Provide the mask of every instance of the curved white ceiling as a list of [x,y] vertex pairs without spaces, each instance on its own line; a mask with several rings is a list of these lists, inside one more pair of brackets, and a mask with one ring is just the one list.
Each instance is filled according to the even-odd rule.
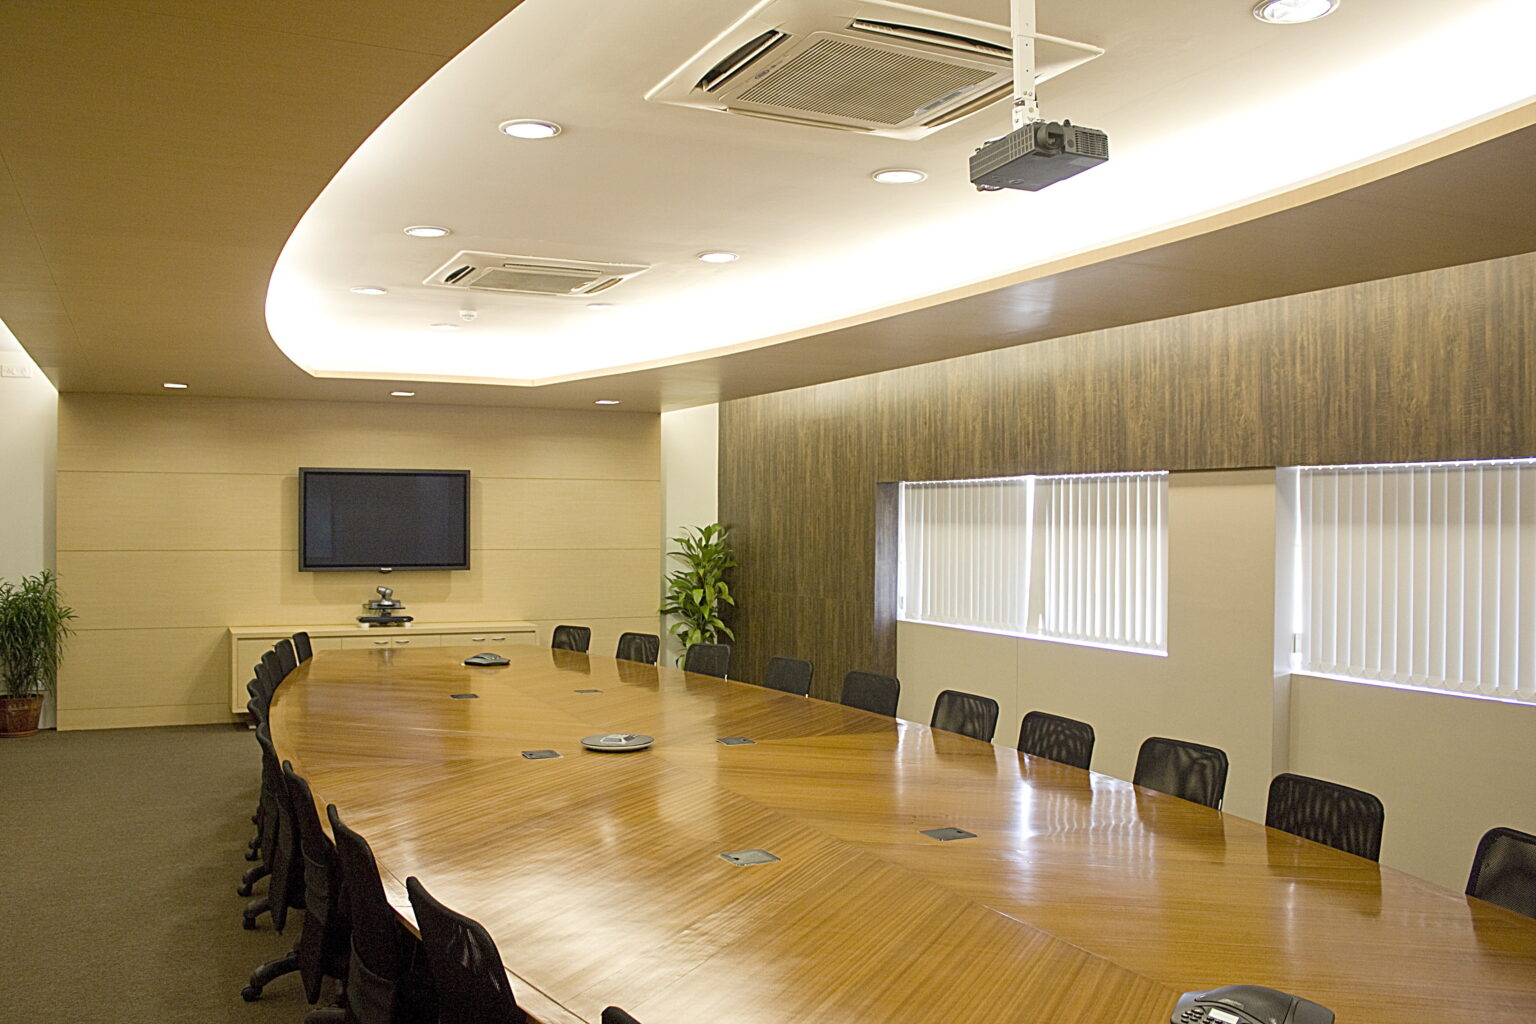
[[[1040,30],[1104,47],[1106,55],[1041,87],[1043,114],[1108,131],[1111,161],[1039,193],[977,193],[967,182],[966,159],[979,143],[1009,129],[1004,103],[913,142],[751,119],[647,102],[643,95],[753,6],[750,0],[657,0],[622,5],[589,0],[526,0],[419,89],[359,148],[302,218],[274,267],[267,298],[268,330],[288,357],[313,375],[533,385],[611,373],[764,345],[976,282],[1019,280],[1032,267],[1210,215],[1356,166],[1536,97],[1536,7],[1525,0],[1346,0],[1332,16],[1307,26],[1266,26],[1250,17],[1251,0],[1037,0]],[[653,266],[600,296],[614,308],[590,312],[585,298],[462,292],[420,283],[460,249]],[[524,142],[499,134],[497,125],[511,118],[545,118],[564,126],[556,139]],[[1007,22],[1007,0],[937,0],[928,6],[987,21]],[[917,185],[877,185],[869,173],[891,166],[922,168],[929,177]],[[448,238],[418,239],[402,234],[413,223],[452,227]],[[694,257],[709,248],[741,253],[737,263],[707,266]],[[352,293],[363,284],[387,288],[379,297]]]

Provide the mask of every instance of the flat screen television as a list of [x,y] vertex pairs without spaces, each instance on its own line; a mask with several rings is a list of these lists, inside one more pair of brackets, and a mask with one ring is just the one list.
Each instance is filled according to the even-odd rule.
[[299,473],[300,520],[299,545],[300,571],[417,570],[464,570],[469,568],[469,470],[411,470],[300,468]]

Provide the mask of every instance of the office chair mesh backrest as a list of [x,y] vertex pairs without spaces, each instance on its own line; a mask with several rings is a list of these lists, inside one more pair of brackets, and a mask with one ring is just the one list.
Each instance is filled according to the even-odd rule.
[[1135,784],[1218,809],[1221,805],[1228,768],[1228,758],[1220,749],[1199,744],[1160,737],[1153,737],[1145,740],[1140,749],[1133,778]]
[[626,1011],[616,1006],[609,1006],[602,1011],[601,1018],[601,1024],[641,1024]]
[[800,696],[808,696],[813,673],[813,665],[807,660],[782,657],[771,657],[762,680],[761,686]]
[[257,670],[258,679],[265,670],[265,684],[269,701],[286,676],[279,657],[274,648],[263,653],[260,662],[262,668]]
[[1020,752],[1045,758],[1085,770],[1089,770],[1095,737],[1091,724],[1039,711],[1032,711],[1023,717],[1017,747]]
[[262,754],[262,802],[268,804],[272,818],[269,832],[263,835],[263,860],[270,869],[266,905],[275,931],[280,933],[285,929],[288,910],[304,908],[304,872],[289,790],[271,739],[268,724],[262,721],[255,731]]
[[277,656],[281,672],[281,678],[284,678],[297,667],[298,661],[293,643],[290,639],[284,638],[277,641],[274,645],[273,650]]
[[839,702],[846,706],[864,710],[889,717],[895,717],[899,700],[900,682],[894,677],[856,670],[845,674]]
[[689,646],[686,652],[683,667],[684,671],[714,676],[722,678],[727,677],[730,665],[732,650],[729,645],[716,643],[698,643]]
[[573,625],[557,625],[553,631],[550,645],[552,649],[561,649],[582,652],[587,652],[589,648],[592,630],[588,627]]
[[1536,918],[1536,835],[1500,826],[1485,833],[1478,844],[1466,889],[1467,894],[1493,903],[1529,917]]
[[331,840],[324,833],[311,790],[306,780],[295,772],[290,762],[283,761],[282,770],[290,796],[292,818],[297,829],[304,870],[304,919],[297,950],[300,972],[308,1000],[312,1004],[319,1000],[324,977],[344,978],[347,966],[350,926],[338,903],[341,886],[339,866]]
[[932,728],[957,733],[988,742],[993,738],[999,714],[999,707],[996,701],[984,696],[953,690],[944,690],[937,696],[930,723]]
[[446,907],[431,896],[413,875],[406,882],[438,1000],[441,1022],[451,1024],[524,1024],[526,1017],[514,998],[499,952],[489,935],[479,923]]
[[297,659],[301,663],[310,659],[313,655],[312,643],[308,633],[301,631],[292,635],[292,641]]
[[1265,825],[1374,861],[1378,861],[1384,821],[1384,809],[1380,800],[1370,793],[1318,779],[1290,773],[1283,773],[1273,778],[1269,791]]
[[397,1000],[411,964],[411,937],[405,932],[387,899],[372,850],[364,838],[343,823],[334,804],[327,806],[351,929],[347,992],[350,1020],[360,1024],[395,1024]]
[[657,635],[632,632],[625,632],[619,637],[615,655],[616,659],[655,665],[659,655],[660,641]]

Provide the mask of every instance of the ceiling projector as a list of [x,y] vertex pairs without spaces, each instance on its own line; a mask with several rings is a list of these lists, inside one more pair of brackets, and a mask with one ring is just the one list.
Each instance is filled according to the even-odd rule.
[[986,142],[969,158],[970,180],[980,191],[995,191],[1007,188],[1036,191],[1102,163],[1108,159],[1108,135],[1100,130],[1073,125],[1068,119],[1060,123],[1035,120],[1003,136]]

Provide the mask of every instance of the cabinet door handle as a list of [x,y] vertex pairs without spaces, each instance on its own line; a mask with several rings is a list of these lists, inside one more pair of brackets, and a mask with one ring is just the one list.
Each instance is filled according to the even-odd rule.
[[483,642],[486,638],[482,636],[471,636],[470,639],[473,642]]
[[412,641],[409,639],[396,639],[393,643],[400,644],[408,644]]
[[505,641],[507,637],[503,636],[496,636],[491,638],[494,641]]
[[376,640],[371,642],[377,646],[387,646],[389,642],[388,640]]

